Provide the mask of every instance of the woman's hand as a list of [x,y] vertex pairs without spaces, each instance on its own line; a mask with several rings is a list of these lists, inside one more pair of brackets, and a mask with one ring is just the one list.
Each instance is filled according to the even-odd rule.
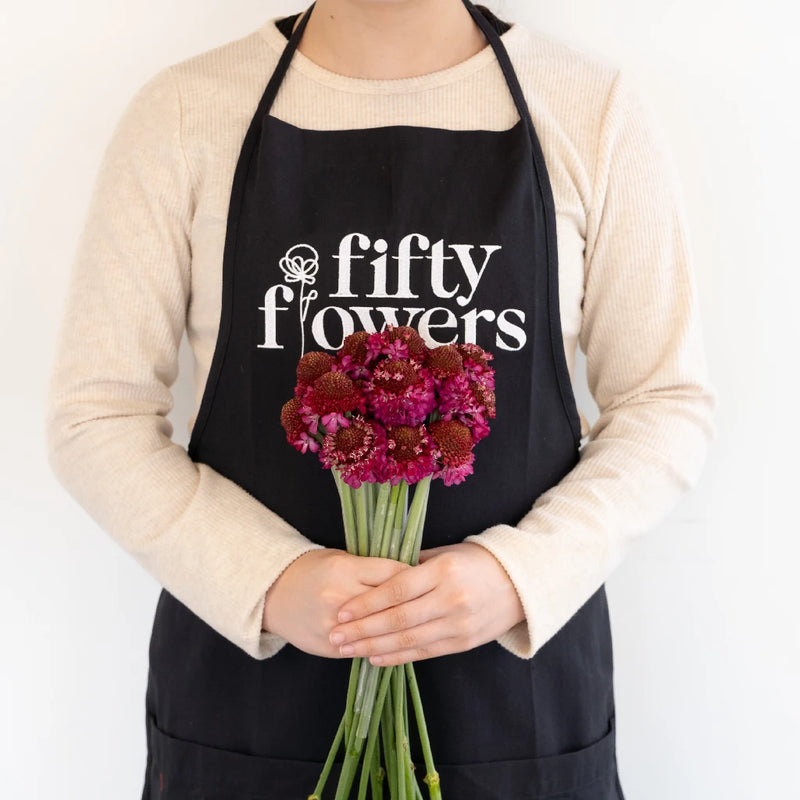
[[279,635],[304,652],[325,657],[340,657],[339,648],[331,643],[329,635],[333,626],[337,624],[337,613],[344,604],[360,594],[380,585],[402,572],[412,569],[409,565],[385,558],[355,556],[339,549],[321,549],[308,552],[299,557],[289,565],[267,591],[262,622],[263,629]]
[[369,656],[372,664],[386,666],[464,651],[493,640],[525,618],[517,592],[503,567],[488,550],[473,542],[460,543],[421,551],[418,565],[399,572],[383,583],[345,602],[338,615],[340,623],[331,631],[330,640],[344,657]]

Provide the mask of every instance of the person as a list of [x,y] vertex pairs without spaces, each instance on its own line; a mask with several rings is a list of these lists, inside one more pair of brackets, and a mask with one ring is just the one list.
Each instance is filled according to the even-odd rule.
[[[715,391],[707,376],[687,225],[673,166],[648,109],[624,69],[465,0],[317,0],[302,12],[272,18],[252,34],[169,66],[152,77],[129,102],[103,158],[73,269],[50,387],[47,426],[49,460],[59,480],[105,530],[161,584],[150,644],[145,717],[148,748],[143,797],[306,797],[315,784],[341,715],[351,655],[386,665],[414,660],[444,797],[623,800],[617,763],[612,648],[605,582],[642,532],[654,527],[697,480],[714,432]],[[388,324],[414,325],[430,345],[475,341],[495,356],[497,410],[491,433],[476,449],[475,473],[457,487],[433,484],[419,564],[413,566],[345,553],[338,500],[331,474],[287,445],[278,412],[292,391],[298,357],[309,350],[335,351],[353,330],[380,330]],[[195,404],[188,450],[172,441],[172,393],[184,330],[194,357]],[[586,376],[600,415],[592,427],[577,407],[573,386],[577,345],[586,354]]]

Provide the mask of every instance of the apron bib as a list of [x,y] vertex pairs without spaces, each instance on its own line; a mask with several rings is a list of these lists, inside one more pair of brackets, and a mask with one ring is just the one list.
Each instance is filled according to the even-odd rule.
[[[555,209],[544,158],[523,93],[495,25],[504,24],[462,0],[494,49],[520,117],[508,131],[452,130],[402,125],[326,131],[299,128],[268,114],[314,5],[291,35],[246,134],[234,176],[224,251],[221,319],[215,353],[189,446],[189,456],[230,478],[318,544],[344,550],[339,499],[332,476],[313,455],[297,453],[287,442],[279,418],[281,406],[292,394],[298,357],[312,349],[334,351],[352,330],[380,330],[388,323],[415,326],[431,345],[474,341],[495,355],[497,412],[490,435],[477,445],[473,475],[456,487],[432,481],[422,547],[452,544],[498,523],[516,524],[538,497],[564,477],[578,461],[580,426],[563,347],[559,312]],[[288,644],[270,659],[256,660],[220,635],[164,589],[159,596],[150,644],[146,707],[148,758],[143,800],[305,799],[315,785],[344,708],[350,660],[313,657]],[[493,641],[466,652],[418,662],[415,667],[444,798],[623,800],[616,769],[611,635],[605,590],[602,586],[532,660],[518,658]],[[424,761],[413,723],[411,753],[415,764]],[[340,768],[337,762],[328,783],[331,797]]]

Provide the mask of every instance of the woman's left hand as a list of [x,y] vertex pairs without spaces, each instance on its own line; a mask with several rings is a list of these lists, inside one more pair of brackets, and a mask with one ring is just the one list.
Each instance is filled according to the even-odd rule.
[[473,542],[463,542],[421,551],[418,565],[402,571],[380,585],[370,589],[348,601],[341,607],[338,617],[340,623],[331,630],[330,642],[339,646],[342,657],[369,657],[374,665],[389,666],[464,651],[494,640],[525,618],[518,594],[504,568],[488,550]]

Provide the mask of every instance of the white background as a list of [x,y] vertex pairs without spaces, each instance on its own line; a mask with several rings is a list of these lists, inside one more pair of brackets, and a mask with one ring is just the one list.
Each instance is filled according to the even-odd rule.
[[[702,480],[658,529],[650,531],[607,583],[614,636],[619,765],[627,800],[751,800],[792,796],[797,789],[800,653],[797,583],[800,529],[794,515],[798,471],[794,448],[797,356],[789,349],[798,314],[797,83],[800,65],[789,3],[694,0],[486,1],[501,17],[531,25],[629,69],[660,122],[680,175],[691,227],[698,289],[711,375],[720,396],[718,431]],[[303,10],[307,3],[269,0],[74,0],[70,2],[9,3],[1,12],[0,82],[4,123],[0,129],[0,276],[0,421],[0,527],[2,531],[0,683],[0,783],[7,798],[140,798],[145,762],[144,709],[148,638],[159,587],[58,485],[47,467],[43,442],[44,399],[69,270],[101,154],[125,105],[139,86],[165,65],[248,33],[272,16]],[[191,396],[188,352],[183,344],[181,377],[176,385],[175,438],[186,445]],[[582,382],[578,403],[593,422],[595,409]]]

